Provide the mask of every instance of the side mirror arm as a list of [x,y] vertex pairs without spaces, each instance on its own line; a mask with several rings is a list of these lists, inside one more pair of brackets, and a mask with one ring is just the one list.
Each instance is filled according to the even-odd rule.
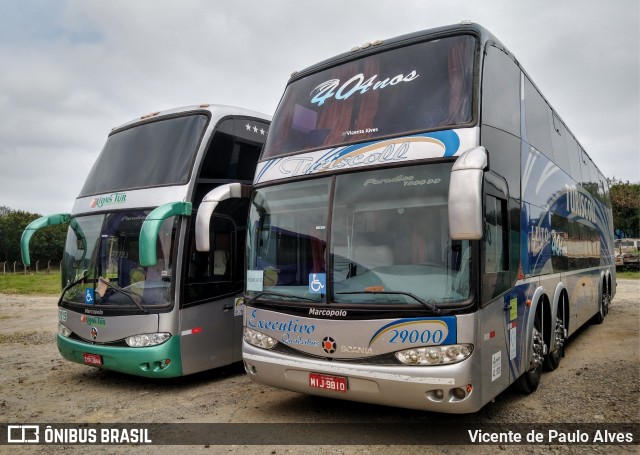
[[62,214],[57,214],[41,217],[31,222],[24,230],[21,237],[21,252],[22,260],[25,266],[30,266],[30,259],[29,244],[31,238],[36,231],[44,227],[62,224],[68,224],[70,220],[70,214],[64,213]]

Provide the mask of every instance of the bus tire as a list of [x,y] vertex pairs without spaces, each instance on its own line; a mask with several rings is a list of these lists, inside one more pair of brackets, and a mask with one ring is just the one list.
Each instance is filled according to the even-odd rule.
[[608,312],[610,300],[610,296],[607,290],[603,289],[601,296],[599,300],[598,312],[594,316],[592,321],[596,324],[602,324]]
[[516,390],[521,393],[527,395],[533,393],[537,389],[541,379],[543,365],[544,341],[543,335],[541,331],[542,325],[541,314],[538,310],[536,314],[532,334],[530,353],[531,357],[530,369],[524,373],[516,380],[515,385]]
[[544,358],[544,369],[548,371],[552,371],[558,368],[562,357],[564,356],[564,343],[567,336],[567,332],[563,316],[564,310],[564,301],[565,297],[563,295],[558,305],[555,328],[553,334],[555,338],[554,340],[554,348]]

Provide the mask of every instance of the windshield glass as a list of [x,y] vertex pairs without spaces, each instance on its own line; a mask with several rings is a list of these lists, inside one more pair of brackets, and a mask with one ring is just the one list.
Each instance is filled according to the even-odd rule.
[[196,153],[209,118],[204,115],[191,115],[171,118],[143,124],[117,132],[109,136],[96,162],[92,168],[80,193],[80,197],[126,190],[166,185],[187,184]]
[[[108,305],[137,307],[136,302],[146,305],[166,305],[172,302],[172,249],[175,239],[177,221],[174,216],[164,221],[158,235],[157,246],[158,261],[156,267],[141,267],[138,258],[139,233],[143,222],[150,211],[129,211],[78,217],[71,220],[67,236],[63,258],[62,280],[64,288],[63,300],[71,303],[87,305]],[[110,285],[100,285],[99,277],[107,281]]]
[[331,239],[331,262],[333,266],[333,301],[343,303],[413,304],[420,300],[432,303],[461,302],[469,297],[469,266],[470,256],[469,241],[452,241],[449,236],[447,203],[451,163],[388,169],[337,176],[333,205]]
[[473,65],[475,38],[464,35],[414,44],[361,58],[299,79],[288,85],[274,118],[261,160],[304,150],[329,147],[389,136],[467,124],[472,121]]
[[[247,286],[248,295],[273,300],[294,300],[298,303],[310,299],[323,302],[349,304],[444,306],[468,300],[470,293],[470,245],[468,241],[452,241],[449,236],[447,201],[451,163],[443,163],[345,174],[330,178],[285,184],[256,190],[250,214]],[[333,200],[329,201],[331,183],[335,184]],[[327,226],[331,206],[331,225]],[[331,251],[326,250],[327,241]]]
[[[256,295],[260,292],[272,292],[267,296],[271,299],[286,300],[294,297],[319,301],[324,299],[326,283],[325,257],[330,179],[324,179],[293,183],[256,190],[252,202],[249,218],[250,229],[247,242],[248,267],[246,287],[249,295]],[[314,284],[314,290],[310,291],[310,282]]]

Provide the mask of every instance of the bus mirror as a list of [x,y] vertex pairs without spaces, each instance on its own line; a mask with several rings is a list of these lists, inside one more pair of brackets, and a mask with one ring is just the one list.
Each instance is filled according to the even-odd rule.
[[200,252],[206,252],[210,251],[210,247],[209,234],[211,217],[219,202],[232,198],[248,197],[251,189],[249,185],[243,185],[239,183],[232,183],[220,186],[214,189],[205,195],[197,211],[195,232],[196,250]]
[[162,223],[168,218],[172,216],[191,216],[192,204],[189,202],[171,202],[163,205],[155,209],[145,218],[140,232],[139,251],[139,258],[140,266],[145,267],[151,266],[152,267],[157,265],[157,239]]
[[476,240],[481,239],[483,234],[482,211],[482,191],[483,173],[488,163],[487,153],[484,147],[475,147],[466,151],[458,157],[452,168],[449,189],[448,213],[450,236],[452,240]]
[[23,262],[25,266],[30,266],[29,242],[34,233],[39,229],[50,226],[69,223],[70,218],[70,214],[55,214],[52,215],[41,217],[33,221],[27,226],[22,234],[21,241],[21,254]]

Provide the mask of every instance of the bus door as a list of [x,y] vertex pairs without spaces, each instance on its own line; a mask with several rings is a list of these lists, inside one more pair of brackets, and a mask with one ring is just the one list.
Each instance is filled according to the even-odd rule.
[[[241,360],[242,314],[236,306],[236,301],[242,291],[244,259],[244,230],[239,230],[235,218],[224,213],[224,207],[220,207],[211,217],[209,225],[209,236],[210,250],[204,252],[196,250],[193,227],[191,233],[189,262],[186,273],[186,279],[180,326],[183,373],[214,368]],[[239,199],[234,199],[236,203],[231,205],[238,205]],[[246,208],[241,212],[246,215]],[[246,207],[246,200],[242,206]]]

